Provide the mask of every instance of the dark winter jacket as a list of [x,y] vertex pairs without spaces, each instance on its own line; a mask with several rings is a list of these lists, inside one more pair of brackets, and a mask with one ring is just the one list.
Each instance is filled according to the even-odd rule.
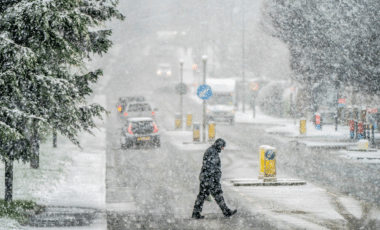
[[207,149],[203,157],[203,163],[201,171],[199,178],[201,181],[216,180],[220,180],[222,174],[221,169],[221,162],[219,154],[221,152],[222,148],[226,146],[226,142],[222,139],[220,138],[215,141],[215,142],[212,146]]

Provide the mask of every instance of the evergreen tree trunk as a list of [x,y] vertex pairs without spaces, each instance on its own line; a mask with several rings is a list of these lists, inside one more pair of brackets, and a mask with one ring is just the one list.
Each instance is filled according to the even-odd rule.
[[30,163],[30,167],[34,169],[38,169],[39,167],[39,136],[36,134],[34,134],[32,138],[32,157]]
[[54,128],[53,133],[53,147],[56,148],[57,146],[57,132]]
[[5,201],[10,202],[12,201],[13,189],[13,161],[11,160],[6,160],[5,163]]

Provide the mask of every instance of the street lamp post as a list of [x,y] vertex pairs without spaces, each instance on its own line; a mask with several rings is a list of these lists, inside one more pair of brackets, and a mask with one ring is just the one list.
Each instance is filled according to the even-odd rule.
[[[206,102],[207,101],[203,100],[203,121],[202,138],[202,142],[205,142],[206,138],[206,113],[205,115],[206,111]],[[206,85],[206,69],[207,57],[208,56],[204,55],[202,56],[202,60],[204,64],[204,70],[203,81],[203,85]]]
[[[180,99],[180,110],[181,122],[181,126],[182,128],[183,120],[183,95],[181,92]],[[181,83],[181,87],[183,84],[183,66],[184,60],[182,59],[179,60],[180,66],[180,71]]]
[[242,99],[243,105],[242,109],[244,114],[245,112],[245,101],[246,95],[245,78],[245,17],[244,12],[245,14],[244,4],[244,0],[242,0],[242,28],[242,63],[243,87],[243,94]]

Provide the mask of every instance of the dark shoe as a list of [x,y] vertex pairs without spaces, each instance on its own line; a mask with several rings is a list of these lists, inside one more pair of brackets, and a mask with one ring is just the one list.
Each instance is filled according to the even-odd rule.
[[237,213],[237,209],[233,210],[235,211],[230,211],[223,215],[226,217],[230,217],[235,214]]
[[202,216],[199,214],[194,214],[193,212],[192,218],[195,219],[204,219],[204,216]]

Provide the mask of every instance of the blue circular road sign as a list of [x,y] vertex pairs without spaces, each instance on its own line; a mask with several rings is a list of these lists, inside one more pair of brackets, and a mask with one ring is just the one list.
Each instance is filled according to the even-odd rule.
[[198,87],[197,92],[198,97],[203,100],[208,100],[212,95],[212,90],[210,86],[206,85],[202,85]]

